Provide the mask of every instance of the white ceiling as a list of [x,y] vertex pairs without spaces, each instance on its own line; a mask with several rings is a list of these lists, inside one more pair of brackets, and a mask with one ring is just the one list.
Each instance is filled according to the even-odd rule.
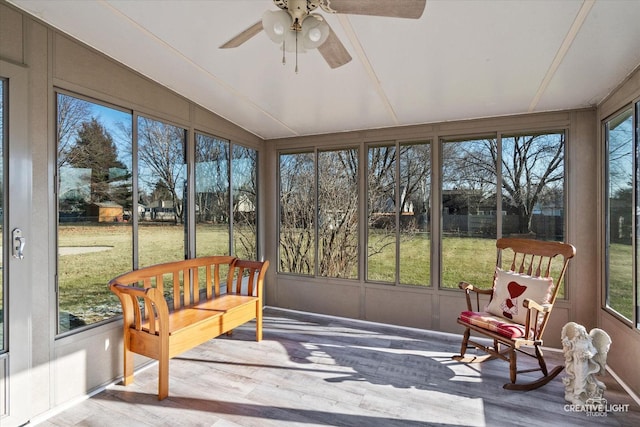
[[640,0],[498,0],[428,0],[424,14],[417,20],[354,15],[331,15],[321,12],[354,59],[340,68],[330,69],[317,50],[299,55],[299,74],[294,71],[294,54],[287,54],[287,64],[283,67],[281,49],[262,32],[235,49],[218,49],[220,45],[259,20],[265,10],[278,10],[270,0],[161,0],[13,0],[9,2],[264,139],[466,119],[593,106],[600,101],[640,64]]

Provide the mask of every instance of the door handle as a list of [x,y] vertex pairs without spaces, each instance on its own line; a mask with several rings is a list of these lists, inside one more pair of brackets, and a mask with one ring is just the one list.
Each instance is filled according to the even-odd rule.
[[25,239],[22,235],[21,229],[15,228],[12,233],[13,243],[12,247],[13,257],[17,259],[23,259],[25,254],[23,253],[25,244]]

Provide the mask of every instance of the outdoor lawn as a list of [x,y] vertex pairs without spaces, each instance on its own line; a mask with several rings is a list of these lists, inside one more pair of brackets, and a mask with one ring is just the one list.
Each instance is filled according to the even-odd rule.
[[[61,331],[66,330],[70,322],[78,321],[92,323],[109,318],[120,311],[120,303],[107,287],[108,281],[117,275],[132,269],[132,259],[131,226],[127,224],[91,225],[67,225],[61,224],[59,228],[59,302]],[[442,288],[457,288],[457,283],[462,280],[484,287],[490,287],[496,254],[494,239],[455,237],[445,236],[442,240]],[[145,266],[184,258],[184,228],[180,225],[152,225],[139,227],[139,266]],[[429,286],[430,265],[425,261],[424,253],[430,251],[430,243],[426,234],[417,234],[412,238],[401,243],[400,282],[420,286]],[[626,316],[631,317],[631,312],[625,313],[625,307],[632,307],[630,246],[626,245],[612,245],[612,260],[618,260],[611,278],[610,305]],[[228,254],[228,227],[221,225],[202,225],[197,226],[196,236],[197,252],[199,256]],[[376,256],[375,262],[370,262],[368,276],[378,280],[393,281],[381,272],[392,270],[395,250],[391,247]],[[559,297],[563,298],[564,292],[562,288]]]

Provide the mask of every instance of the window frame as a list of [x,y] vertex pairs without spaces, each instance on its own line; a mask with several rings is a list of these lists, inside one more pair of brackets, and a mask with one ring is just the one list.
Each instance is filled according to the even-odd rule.
[[[601,129],[604,170],[604,196],[603,211],[604,225],[603,258],[604,284],[601,291],[601,309],[608,313],[624,324],[636,330],[640,330],[640,235],[640,219],[637,213],[640,206],[640,99],[637,98],[614,112],[601,121]],[[632,119],[631,128],[632,133],[631,142],[632,173],[631,196],[631,210],[636,212],[632,219],[631,238],[631,259],[632,267],[631,276],[633,282],[631,288],[631,318],[627,317],[610,305],[611,250],[611,219],[610,214],[611,210],[610,179],[611,174],[610,165],[610,123],[629,111]]]

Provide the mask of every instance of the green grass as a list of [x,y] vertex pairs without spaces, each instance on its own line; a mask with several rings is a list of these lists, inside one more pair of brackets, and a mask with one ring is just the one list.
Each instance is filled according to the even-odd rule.
[[[59,246],[109,246],[107,251],[59,256],[59,308],[63,330],[70,318],[77,317],[90,324],[109,318],[120,311],[120,304],[107,287],[107,282],[117,275],[132,269],[132,259],[131,226],[126,224],[96,225],[60,225],[59,230]],[[463,280],[485,288],[491,287],[496,254],[495,241],[491,239],[452,237],[445,236],[442,240],[442,279],[440,286],[444,288],[456,288],[459,281]],[[182,225],[140,226],[139,234],[141,266],[180,259],[184,257],[183,241],[184,233]],[[430,286],[430,257],[431,241],[427,233],[404,236],[400,246],[400,283],[405,285]],[[633,301],[631,259],[631,247],[627,245],[611,245],[611,265],[610,306],[629,318],[632,318]],[[197,225],[197,256],[228,254],[228,228],[224,225]],[[369,258],[367,276],[368,280],[395,282],[395,245],[388,245],[378,254]],[[372,235],[369,240],[384,237]]]
[[[426,233],[417,233],[415,234],[402,236],[400,244],[400,257],[399,268],[400,274],[399,283],[409,285],[430,286],[430,235]],[[367,280],[395,283],[396,257],[395,239],[382,232],[375,230],[370,230],[369,237],[369,250],[382,248],[380,252],[370,255],[367,261]]]
[[493,275],[495,268],[496,257],[495,240],[493,239],[449,237],[445,236],[442,240],[442,287],[447,288],[457,288],[459,282],[464,281],[483,288],[490,288],[492,284]]
[[[60,225],[58,237],[60,247],[110,247],[104,251],[59,256],[59,308],[61,329],[66,330],[77,318],[89,324],[107,319],[120,312],[120,303],[107,287],[108,281],[119,274],[129,271],[133,268],[132,251],[132,228],[127,224],[92,225]],[[182,225],[142,225],[139,230],[139,266],[146,266],[169,261],[184,259],[184,230]],[[204,225],[197,228],[197,251],[199,256],[228,254],[228,228],[224,226],[210,226]]]
[[610,247],[609,264],[609,306],[628,319],[633,319],[633,310],[634,306],[633,295],[633,270],[632,266],[633,254],[631,245],[617,244],[612,244]]

